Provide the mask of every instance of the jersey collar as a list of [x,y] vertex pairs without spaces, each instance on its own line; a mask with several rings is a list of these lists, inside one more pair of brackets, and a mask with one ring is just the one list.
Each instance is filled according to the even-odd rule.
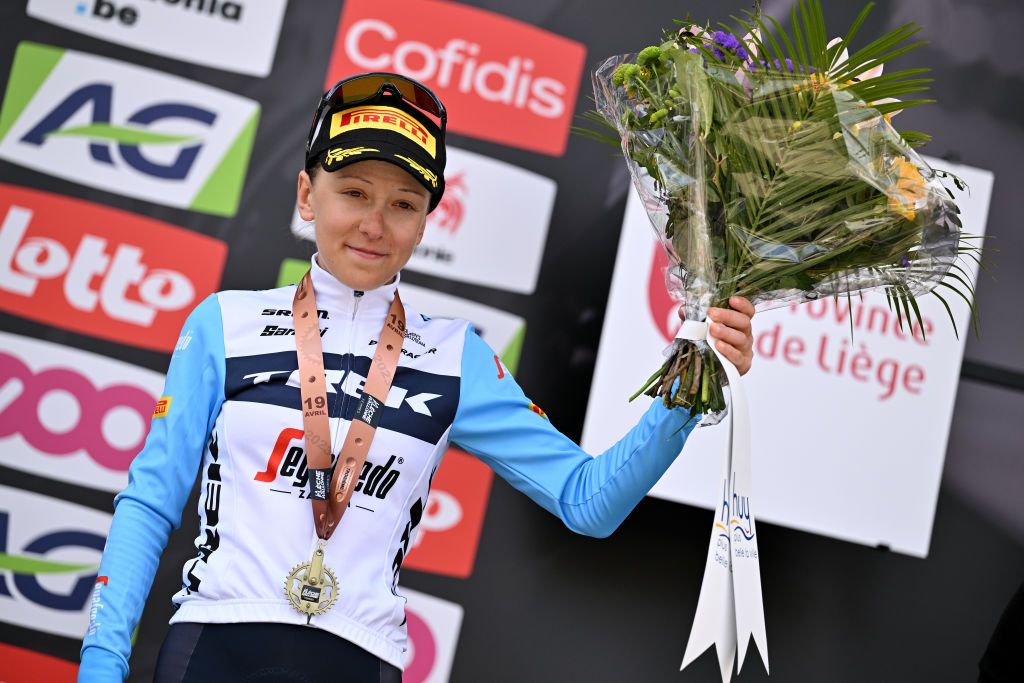
[[[311,260],[311,274],[318,308],[334,312],[350,314],[357,310],[360,315],[378,312],[381,316],[388,310],[400,281],[400,273],[398,273],[392,282],[371,290],[363,292],[350,288],[318,265],[315,253]],[[358,308],[355,307],[358,299]]]

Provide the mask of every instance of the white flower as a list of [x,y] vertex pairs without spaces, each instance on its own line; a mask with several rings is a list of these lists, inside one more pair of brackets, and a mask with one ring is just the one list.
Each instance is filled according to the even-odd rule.
[[[849,58],[848,50],[844,47],[834,58],[828,72],[833,75],[843,70]],[[856,77],[858,81],[862,82],[882,75],[884,68],[884,64],[880,63]],[[878,123],[877,117],[856,125],[858,129],[872,127]],[[873,107],[878,105],[901,101],[895,98],[885,98],[868,104]],[[831,48],[842,41],[842,38],[836,37],[829,41],[826,48]],[[891,118],[903,110],[897,110],[885,115],[885,120],[891,123]]]

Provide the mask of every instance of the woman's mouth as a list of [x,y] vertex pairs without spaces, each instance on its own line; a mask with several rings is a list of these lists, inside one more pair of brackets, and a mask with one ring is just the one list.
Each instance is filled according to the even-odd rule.
[[385,254],[371,250],[363,249],[350,245],[346,245],[348,249],[352,251],[358,257],[369,260],[379,260],[384,258]]

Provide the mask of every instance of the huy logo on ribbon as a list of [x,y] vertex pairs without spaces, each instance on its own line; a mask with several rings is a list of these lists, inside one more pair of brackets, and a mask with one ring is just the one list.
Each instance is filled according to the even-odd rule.
[[18,46],[0,112],[0,158],[37,171],[99,189],[170,206],[225,216],[236,214],[259,116],[258,103],[233,94],[160,72],[104,58],[25,41]]
[[448,130],[469,136],[555,156],[564,154],[584,63],[586,50],[581,43],[488,11],[439,0],[409,0],[399,3],[382,3],[371,0],[348,0],[344,6],[326,79],[326,87],[353,73],[369,71],[392,71],[420,81],[436,92],[449,111]]
[[58,327],[121,343],[170,352],[190,311],[219,285],[227,251],[225,242],[151,219],[59,195],[0,184],[0,310]]

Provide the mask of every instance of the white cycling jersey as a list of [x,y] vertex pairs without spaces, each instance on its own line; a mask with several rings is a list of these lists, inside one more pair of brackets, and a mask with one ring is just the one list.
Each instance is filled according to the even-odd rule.
[[[176,527],[198,471],[201,481],[197,555],[185,562],[173,622],[273,622],[303,624],[307,619],[292,608],[284,595],[284,579],[297,563],[308,561],[317,542],[308,494],[294,330],[290,316],[294,286],[261,291],[225,291],[209,296],[189,315],[168,369],[162,410],[155,416],[144,448],[131,464],[129,486],[116,497],[116,510],[99,571],[108,581],[97,585],[92,620],[83,644],[80,681],[126,677],[130,642],[169,533]],[[678,455],[694,421],[655,402],[635,428],[604,454],[593,459],[539,415],[495,354],[465,320],[430,319],[406,306],[407,333],[396,373],[369,454],[343,522],[326,546],[325,563],[339,578],[339,598],[330,611],[312,618],[311,624],[343,637],[399,668],[404,666],[407,639],[399,573],[426,505],[431,480],[450,441],[481,458],[510,483],[580,533],[606,537],[625,517]],[[351,290],[321,268],[313,258],[312,273],[323,346],[333,453],[343,442],[398,281],[365,293]]]

